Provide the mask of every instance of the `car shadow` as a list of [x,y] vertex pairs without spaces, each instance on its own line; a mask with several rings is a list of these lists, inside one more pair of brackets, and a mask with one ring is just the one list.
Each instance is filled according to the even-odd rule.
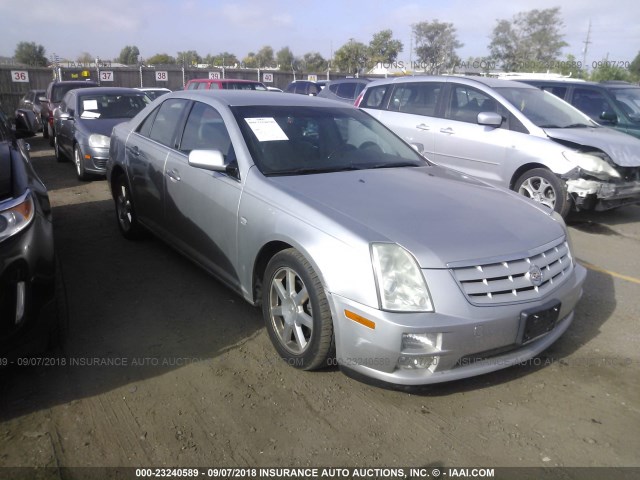
[[68,301],[69,323],[65,344],[65,355],[52,358],[52,354],[42,354],[40,358],[48,358],[46,365],[27,367],[16,364],[0,372],[0,420],[6,420],[71,401],[96,395],[134,382],[161,375],[196,362],[206,362],[240,345],[263,328],[260,311],[160,241],[152,237],[138,242],[127,241],[119,234],[112,201],[105,200],[54,207],[54,228],[56,247],[64,275]]
[[571,227],[588,233],[610,235],[619,235],[617,231],[611,228],[612,227],[640,222],[640,205],[629,205],[611,210],[599,212],[595,211],[588,211],[572,212],[566,220],[567,225]]

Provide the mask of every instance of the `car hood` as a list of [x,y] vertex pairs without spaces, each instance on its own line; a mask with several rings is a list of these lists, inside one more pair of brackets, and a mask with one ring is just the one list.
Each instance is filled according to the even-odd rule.
[[[491,186],[460,173],[440,167],[427,167],[365,170],[349,172],[271,178],[282,189],[368,242],[377,241],[398,243],[413,253],[422,268],[447,268],[447,264],[465,262],[473,265],[475,260],[518,256],[562,237],[565,233],[563,225],[552,219],[545,208],[512,192]],[[315,225],[324,230],[329,224]]]
[[606,127],[586,128],[549,129],[545,129],[545,133],[551,138],[565,142],[569,142],[586,147],[593,147],[603,151],[608,155],[615,164],[625,167],[629,167],[640,166],[640,140],[630,135]]
[[78,121],[82,127],[87,133],[91,134],[95,133],[104,135],[110,137],[114,126],[121,123],[126,122],[130,120],[129,118],[107,118],[103,119],[99,118],[93,119],[86,119],[82,118]]

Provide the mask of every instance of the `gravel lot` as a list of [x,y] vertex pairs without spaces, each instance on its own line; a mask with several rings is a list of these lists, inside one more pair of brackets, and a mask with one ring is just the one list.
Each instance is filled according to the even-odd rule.
[[131,243],[120,237],[106,181],[77,182],[72,163],[57,163],[45,140],[39,136],[31,140],[33,163],[49,189],[54,209],[56,240],[68,291],[70,326],[66,349],[65,366],[13,367],[0,372],[0,466],[279,466],[373,466],[496,466],[640,466],[640,226],[640,207],[634,206],[603,213],[575,214],[570,220],[575,255],[589,268],[584,295],[571,328],[550,350],[528,364],[468,380],[434,386],[410,393],[386,390],[350,379],[337,369],[310,373],[294,370],[275,356],[258,311],[155,238]]

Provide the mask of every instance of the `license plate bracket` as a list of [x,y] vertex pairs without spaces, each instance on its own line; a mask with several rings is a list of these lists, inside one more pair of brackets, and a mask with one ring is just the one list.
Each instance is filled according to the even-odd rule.
[[553,301],[540,308],[522,311],[520,315],[520,326],[518,334],[518,339],[517,343],[523,345],[531,342],[548,333],[554,329],[560,313],[561,303],[557,301]]

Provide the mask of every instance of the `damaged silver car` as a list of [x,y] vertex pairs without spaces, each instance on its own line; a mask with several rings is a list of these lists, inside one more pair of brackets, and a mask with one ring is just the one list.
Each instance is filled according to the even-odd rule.
[[640,140],[600,125],[575,108],[551,94],[522,83],[488,78],[438,77],[425,76],[388,79],[371,82],[356,103],[422,151],[432,161],[477,177],[499,186],[507,187],[541,203],[565,216],[573,209],[605,210],[629,204],[640,203]]

